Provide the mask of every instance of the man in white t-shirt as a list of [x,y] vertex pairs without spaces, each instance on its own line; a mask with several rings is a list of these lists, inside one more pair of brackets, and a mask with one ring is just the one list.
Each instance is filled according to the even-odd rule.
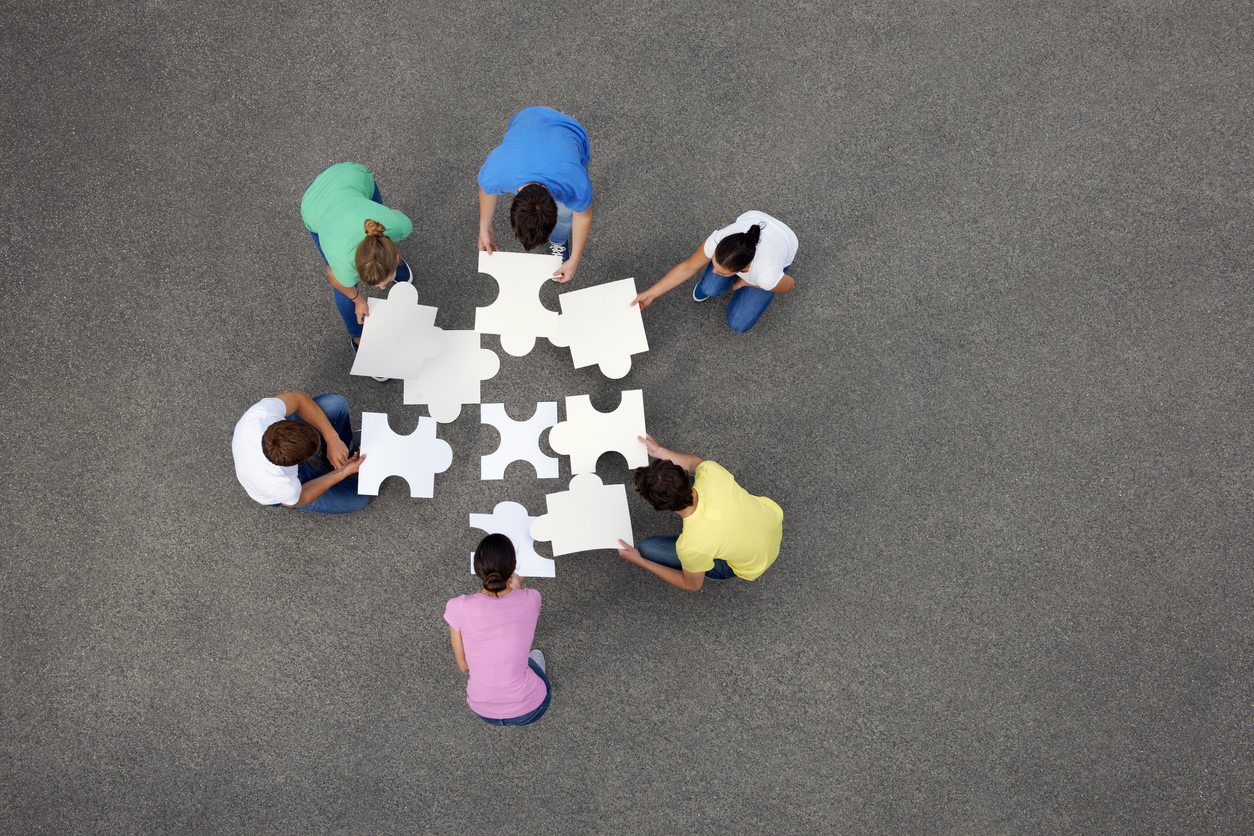
[[[365,507],[370,497],[357,495],[357,474],[364,457],[358,452],[350,452],[353,440],[348,404],[341,395],[329,394],[312,398],[304,392],[292,391],[262,400],[250,407],[235,426],[232,447],[237,477],[251,498],[262,504],[332,514],[348,513]],[[325,450],[325,458],[333,470],[322,473],[309,462],[322,446]]]
[[794,290],[794,279],[787,274],[799,247],[797,236],[786,224],[763,212],[752,210],[742,214],[731,224],[712,233],[690,257],[673,268],[653,286],[637,295],[631,304],[638,305],[642,311],[658,297],[686,281],[704,268],[704,272],[693,292],[694,301],[701,302],[711,297],[734,291],[726,313],[728,324],[739,334],[751,329],[776,295]]

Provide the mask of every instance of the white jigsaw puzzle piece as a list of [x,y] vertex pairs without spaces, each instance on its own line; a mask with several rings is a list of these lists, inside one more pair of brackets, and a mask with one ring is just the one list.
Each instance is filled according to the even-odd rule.
[[426,358],[439,354],[445,346],[445,333],[434,325],[437,308],[418,304],[418,293],[412,282],[395,282],[386,300],[370,297],[368,304],[370,313],[365,320],[358,350],[350,373],[354,375],[387,377],[401,379],[416,377]]
[[[555,574],[555,560],[540,556],[534,549],[534,541],[529,532],[530,525],[538,518],[529,515],[525,507],[518,503],[504,500],[496,505],[492,514],[469,514],[470,527],[483,530],[488,534],[499,533],[509,537],[516,551],[516,571],[520,576],[554,578]],[[474,574],[473,551],[471,557],[471,573]]]
[[523,460],[531,463],[538,479],[558,478],[559,474],[559,460],[542,453],[539,444],[539,436],[546,429],[557,424],[557,402],[543,402],[537,404],[534,415],[526,421],[514,421],[507,413],[503,404],[482,404],[481,409],[481,423],[495,426],[500,435],[500,445],[494,453],[481,457],[481,480],[502,480],[508,465],[514,461]]
[[512,356],[525,356],[533,349],[536,337],[552,338],[558,326],[559,314],[545,307],[539,300],[539,290],[561,266],[561,256],[498,252],[490,254],[480,251],[478,270],[493,276],[498,283],[499,291],[497,298],[490,306],[476,308],[475,330],[481,333],[500,335],[501,347]]
[[387,413],[362,412],[361,451],[365,458],[358,472],[358,495],[377,495],[382,481],[392,475],[400,476],[408,483],[411,497],[433,498],[434,473],[443,473],[452,463],[452,450],[447,442],[436,437],[437,422],[431,417],[421,417],[417,428],[409,436],[396,435],[390,427]]
[[630,371],[633,354],[649,351],[640,307],[631,305],[637,294],[633,277],[558,295],[562,311],[555,336],[550,338],[554,345],[570,348],[575,369],[597,364],[606,378],[619,379]]
[[572,474],[595,472],[598,457],[604,452],[615,451],[623,455],[629,469],[648,465],[647,447],[638,439],[646,435],[642,389],[622,391],[620,405],[614,412],[604,413],[594,409],[588,395],[566,396],[566,420],[557,424],[550,432],[549,443],[554,451],[570,457]]
[[582,473],[573,478],[567,491],[545,495],[548,512],[531,523],[529,534],[536,540],[551,541],[553,554],[557,556],[576,552],[603,549],[618,549],[620,539],[634,546],[628,503],[624,484],[604,485],[595,473]]
[[463,404],[476,404],[481,402],[481,382],[496,375],[500,367],[500,360],[496,353],[481,346],[480,334],[476,331],[445,331],[445,345],[442,351],[425,362],[417,376],[404,379],[403,404],[426,404],[431,416],[441,423],[450,423],[459,416]]

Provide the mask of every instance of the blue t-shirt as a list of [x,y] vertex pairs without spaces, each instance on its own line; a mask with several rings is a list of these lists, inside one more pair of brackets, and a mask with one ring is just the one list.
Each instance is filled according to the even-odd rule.
[[576,212],[588,210],[592,199],[592,188],[587,172],[590,155],[587,131],[574,119],[549,108],[529,107],[516,114],[510,122],[501,144],[490,153],[478,174],[478,183],[485,193],[495,195],[514,192],[527,183],[536,182],[545,186],[555,199]]

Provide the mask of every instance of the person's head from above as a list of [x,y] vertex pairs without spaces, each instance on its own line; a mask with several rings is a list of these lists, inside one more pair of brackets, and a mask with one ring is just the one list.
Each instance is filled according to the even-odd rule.
[[649,504],[657,510],[678,512],[693,505],[693,490],[688,474],[679,466],[668,460],[660,459],[652,462],[647,466],[636,468],[633,474],[635,489]]
[[510,219],[516,238],[526,251],[530,251],[547,241],[557,223],[557,203],[545,186],[533,182],[520,189],[513,200],[510,210]]
[[321,441],[318,431],[308,424],[298,420],[282,420],[270,425],[262,435],[262,451],[268,461],[279,466],[287,467],[299,464],[314,455],[319,448]]
[[713,258],[713,271],[720,276],[731,276],[744,271],[750,266],[755,256],[762,229],[761,225],[753,224],[745,233],[733,233],[724,237],[716,246]]
[[484,591],[496,596],[507,588],[510,577],[514,574],[516,566],[516,554],[512,541],[504,534],[495,533],[488,535],[482,539],[474,553],[473,565],[476,576],[481,580]]
[[396,244],[384,234],[386,230],[384,226],[375,221],[367,219],[364,223],[365,237],[356,249],[355,264],[359,278],[364,284],[374,287],[385,287],[395,279],[396,271],[400,263],[400,257]]

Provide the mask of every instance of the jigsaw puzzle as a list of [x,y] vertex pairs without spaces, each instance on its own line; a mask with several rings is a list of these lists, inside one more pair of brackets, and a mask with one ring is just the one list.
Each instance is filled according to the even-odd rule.
[[646,445],[638,439],[646,435],[642,389],[622,391],[620,405],[614,412],[604,413],[594,409],[588,395],[566,397],[566,420],[557,424],[550,432],[549,443],[554,451],[570,457],[572,474],[595,472],[597,460],[602,453],[615,450],[624,456],[628,467],[633,468],[648,465]]
[[420,417],[418,426],[411,435],[403,436],[395,434],[390,427],[387,413],[362,412],[361,451],[366,457],[358,473],[358,495],[377,495],[382,481],[390,475],[400,476],[408,483],[411,497],[433,498],[434,473],[443,473],[452,463],[452,450],[448,443],[436,437],[437,422],[434,418]]
[[481,347],[480,333],[474,331],[445,331],[445,344],[442,351],[425,362],[416,377],[404,379],[403,404],[426,404],[431,416],[441,423],[450,423],[459,416],[463,404],[476,404],[481,402],[481,382],[496,375],[500,367],[500,358],[492,351]]
[[553,554],[557,556],[575,552],[602,549],[618,549],[620,539],[634,545],[628,504],[624,485],[617,484],[605,486],[595,473],[581,473],[573,478],[567,491],[546,495],[547,513],[536,519],[530,526],[529,532],[535,540],[551,541]]
[[539,290],[561,266],[560,256],[497,252],[490,254],[480,251],[478,271],[494,276],[499,287],[498,297],[490,306],[476,308],[475,330],[482,333],[499,335],[502,348],[512,356],[525,356],[533,349],[536,337],[552,338],[558,326],[559,314],[543,306],[539,300]]
[[630,371],[633,354],[649,351],[639,306],[630,305],[636,295],[634,277],[561,294],[558,298],[562,311],[555,334],[550,340],[554,345],[570,348],[575,369],[597,364],[606,378],[619,379]]
[[542,453],[539,444],[539,436],[546,429],[557,424],[557,402],[543,402],[537,404],[534,415],[526,421],[514,421],[507,413],[503,404],[482,404],[481,409],[481,423],[495,426],[500,435],[500,445],[494,453],[481,457],[481,480],[503,480],[507,466],[514,461],[523,460],[531,463],[538,479],[557,478],[559,474],[559,460]]
[[368,301],[370,314],[365,319],[363,332],[351,371],[352,375],[373,376],[406,379],[416,377],[426,358],[439,354],[445,346],[444,330],[434,326],[437,308],[418,304],[418,294],[411,281],[394,284],[386,300],[372,297]]
[[[555,578],[555,561],[538,555],[533,548],[534,541],[529,532],[530,525],[538,518],[529,515],[524,506],[513,501],[503,501],[496,505],[492,514],[469,514],[470,527],[483,530],[486,534],[499,533],[510,537],[516,552],[516,572],[523,577]],[[474,572],[472,551],[470,572]]]

